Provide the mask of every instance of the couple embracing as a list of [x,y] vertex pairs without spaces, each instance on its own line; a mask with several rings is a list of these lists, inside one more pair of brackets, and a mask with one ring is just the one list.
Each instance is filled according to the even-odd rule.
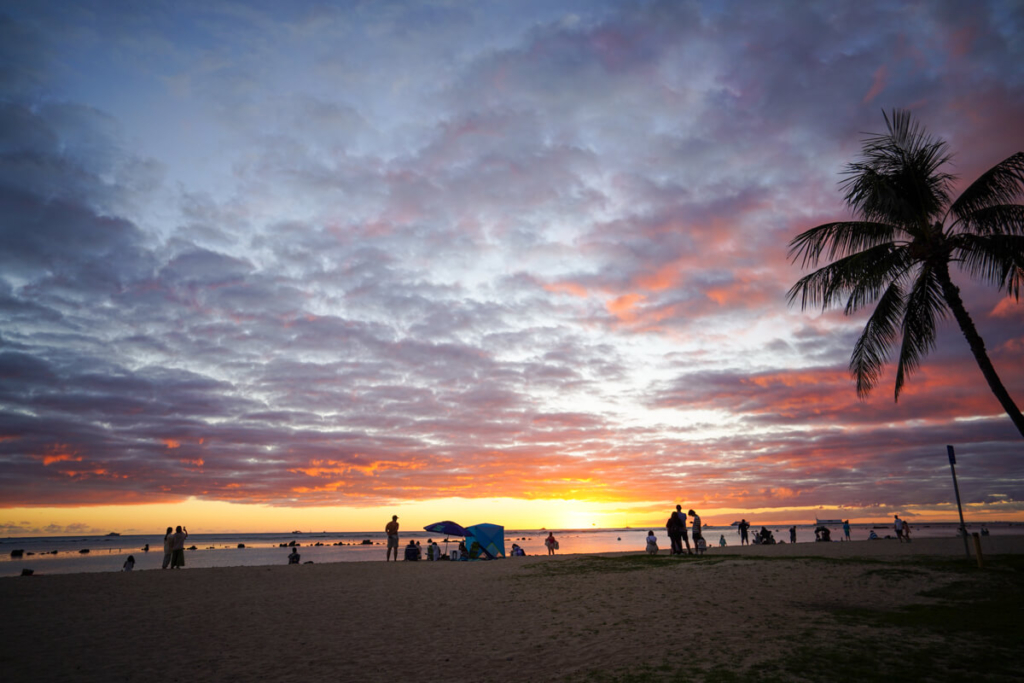
[[693,517],[692,524],[692,534],[695,547],[699,545],[699,541],[703,538],[700,518],[694,510],[690,509],[686,515],[681,512],[681,505],[676,504],[676,509],[671,515],[666,525],[667,531],[671,541],[671,554],[683,554],[683,544],[686,544],[686,554],[692,554],[687,532],[687,514]]

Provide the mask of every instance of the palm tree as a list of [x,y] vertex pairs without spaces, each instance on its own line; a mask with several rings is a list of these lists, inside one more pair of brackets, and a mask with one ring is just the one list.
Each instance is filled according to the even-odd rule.
[[858,397],[864,398],[876,384],[893,347],[901,340],[895,383],[896,402],[906,380],[935,345],[936,322],[952,312],[989,386],[1023,437],[1024,418],[997,375],[975,326],[950,275],[951,262],[971,277],[1018,297],[1024,276],[1024,206],[1016,202],[1024,196],[1024,153],[1016,153],[984,173],[952,202],[949,189],[955,176],[940,170],[950,159],[945,142],[926,133],[907,111],[894,110],[891,117],[883,113],[888,131],[865,138],[860,159],[848,165],[841,184],[846,202],[858,220],[828,223],[803,232],[790,242],[789,259],[814,268],[823,257],[832,262],[801,278],[788,293],[790,305],[799,297],[802,309],[820,305],[824,310],[843,303],[846,316],[877,301],[851,356],[849,368],[856,380]]

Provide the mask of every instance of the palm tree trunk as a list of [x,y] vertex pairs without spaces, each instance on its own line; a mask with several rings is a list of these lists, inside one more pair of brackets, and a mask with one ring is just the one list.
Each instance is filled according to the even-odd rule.
[[1023,437],[1024,435],[1024,416],[1003,385],[987,354],[984,342],[977,330],[961,299],[959,289],[952,281],[947,268],[939,268],[937,274],[943,290],[944,297],[969,344],[977,363],[994,394]]

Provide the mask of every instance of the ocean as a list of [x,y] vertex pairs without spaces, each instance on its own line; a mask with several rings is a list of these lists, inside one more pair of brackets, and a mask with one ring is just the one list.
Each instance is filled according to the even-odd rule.
[[[287,564],[289,549],[281,544],[298,543],[302,563],[384,561],[386,554],[385,533],[373,532],[191,534],[187,542],[186,561],[186,569],[191,568]],[[135,571],[160,569],[163,557],[162,534],[147,535],[19,537],[0,539],[0,577],[21,575],[23,569],[31,569],[34,574],[51,574],[120,571],[127,556],[135,556]],[[644,551],[648,529],[553,530],[560,545],[558,554]],[[543,541],[548,532],[544,530],[505,530],[506,553],[515,542],[529,555],[547,554]],[[912,538],[955,536],[958,523],[915,524],[912,533]],[[712,527],[704,527],[704,537],[711,546],[718,547],[721,535],[730,546],[740,544],[736,527]],[[864,541],[873,527],[879,536],[893,535],[892,526],[853,523],[850,536],[853,541]],[[444,538],[420,530],[400,533],[402,547],[413,539],[425,547],[428,539],[434,539],[444,549]],[[992,535],[1024,534],[1024,523],[992,523],[987,526]],[[814,542],[813,525],[797,525],[797,543]],[[778,541],[789,542],[788,526],[768,526]],[[668,551],[669,543],[665,529],[653,529],[663,553]],[[839,541],[842,531],[840,526],[831,526],[833,541]],[[459,539],[453,536],[447,550],[457,549]],[[968,524],[968,531],[979,532],[980,524]],[[21,558],[12,556],[14,550],[22,550]],[[151,549],[147,552],[142,549],[147,543]]]

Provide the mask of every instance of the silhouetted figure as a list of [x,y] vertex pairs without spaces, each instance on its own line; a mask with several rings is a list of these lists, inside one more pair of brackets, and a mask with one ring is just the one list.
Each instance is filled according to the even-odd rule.
[[741,522],[737,526],[737,528],[741,538],[741,545],[749,545],[748,532],[750,525],[745,519],[741,519]]
[[162,569],[167,569],[171,563],[172,555],[172,545],[173,529],[169,526],[166,530],[163,543],[164,551],[164,555],[162,565]]
[[171,561],[171,568],[174,569],[180,568],[185,566],[184,549],[184,544],[188,537],[187,528],[181,526],[177,526],[174,534],[171,539],[172,556]]
[[386,561],[390,560],[392,551],[394,551],[394,560],[397,561],[399,545],[399,538],[398,533],[399,529],[398,518],[397,514],[392,516],[392,521],[387,524],[385,528],[387,536],[387,552]]
[[289,565],[298,565],[300,562],[300,555],[298,552],[296,547],[292,547],[291,552],[287,557]]

